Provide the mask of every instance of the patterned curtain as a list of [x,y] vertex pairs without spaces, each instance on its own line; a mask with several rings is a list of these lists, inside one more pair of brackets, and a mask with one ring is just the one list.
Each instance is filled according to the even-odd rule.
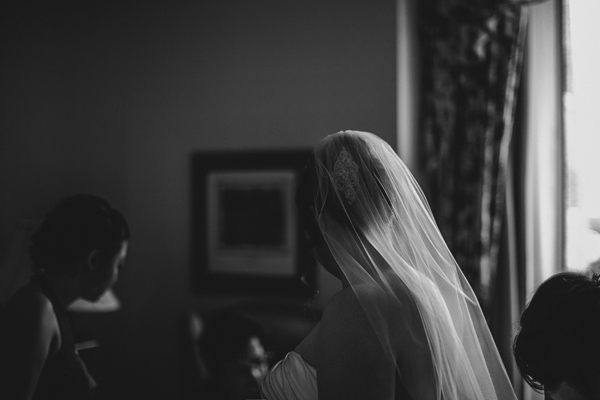
[[425,174],[425,189],[438,225],[458,263],[477,294],[485,314],[489,314],[498,260],[505,191],[505,170],[509,142],[512,131],[526,26],[526,8],[514,3],[500,3],[487,0],[419,0],[418,5],[422,87],[419,146],[419,161]]

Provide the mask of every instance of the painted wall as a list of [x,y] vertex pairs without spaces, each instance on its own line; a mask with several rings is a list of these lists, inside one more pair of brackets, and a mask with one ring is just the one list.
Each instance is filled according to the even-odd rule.
[[[391,0],[237,1],[157,1],[133,2],[126,1],[35,3],[5,1],[0,10],[2,57],[0,61],[0,258],[6,251],[18,219],[37,219],[64,194],[85,191],[105,196],[128,216],[134,235],[129,262],[115,290],[124,303],[119,313],[101,316],[85,322],[105,339],[103,362],[119,359],[110,370],[99,373],[113,398],[173,398],[179,392],[177,322],[186,308],[210,308],[232,299],[193,295],[188,284],[190,241],[190,156],[197,150],[308,148],[325,135],[345,128],[372,131],[396,146],[396,2]],[[322,272],[319,285],[323,295],[315,306],[319,307],[338,284]]]

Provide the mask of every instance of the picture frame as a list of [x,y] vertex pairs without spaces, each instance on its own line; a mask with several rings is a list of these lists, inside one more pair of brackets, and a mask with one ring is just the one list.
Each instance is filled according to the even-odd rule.
[[296,214],[295,197],[299,176],[310,155],[310,149],[288,150],[197,152],[192,155],[192,286],[195,293],[202,294],[257,295],[282,295],[288,297],[308,296],[316,288],[314,279],[316,264],[308,252],[304,235]]

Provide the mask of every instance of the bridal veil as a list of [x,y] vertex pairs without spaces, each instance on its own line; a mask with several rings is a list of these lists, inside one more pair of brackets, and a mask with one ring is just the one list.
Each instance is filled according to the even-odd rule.
[[[442,399],[498,399],[503,400],[516,398],[475,295],[447,247],[438,229],[423,193],[412,175],[395,152],[385,141],[370,133],[355,131],[344,131],[327,136],[316,146],[300,184],[298,199],[301,220],[310,226],[306,230],[319,232],[339,269],[353,289],[378,339],[386,354],[393,358],[403,384],[413,398]],[[428,378],[415,373],[411,359],[428,354],[431,374]],[[400,335],[403,343],[401,355],[394,344],[399,340],[393,335]]]

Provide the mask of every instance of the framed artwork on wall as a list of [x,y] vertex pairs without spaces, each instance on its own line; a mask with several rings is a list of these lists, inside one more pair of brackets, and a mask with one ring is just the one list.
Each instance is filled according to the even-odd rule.
[[192,155],[192,287],[197,294],[270,295],[303,296],[315,289],[314,274],[315,264],[308,252],[296,214],[295,196],[299,175],[310,154],[310,150],[285,150],[279,151],[225,152],[199,152]]

